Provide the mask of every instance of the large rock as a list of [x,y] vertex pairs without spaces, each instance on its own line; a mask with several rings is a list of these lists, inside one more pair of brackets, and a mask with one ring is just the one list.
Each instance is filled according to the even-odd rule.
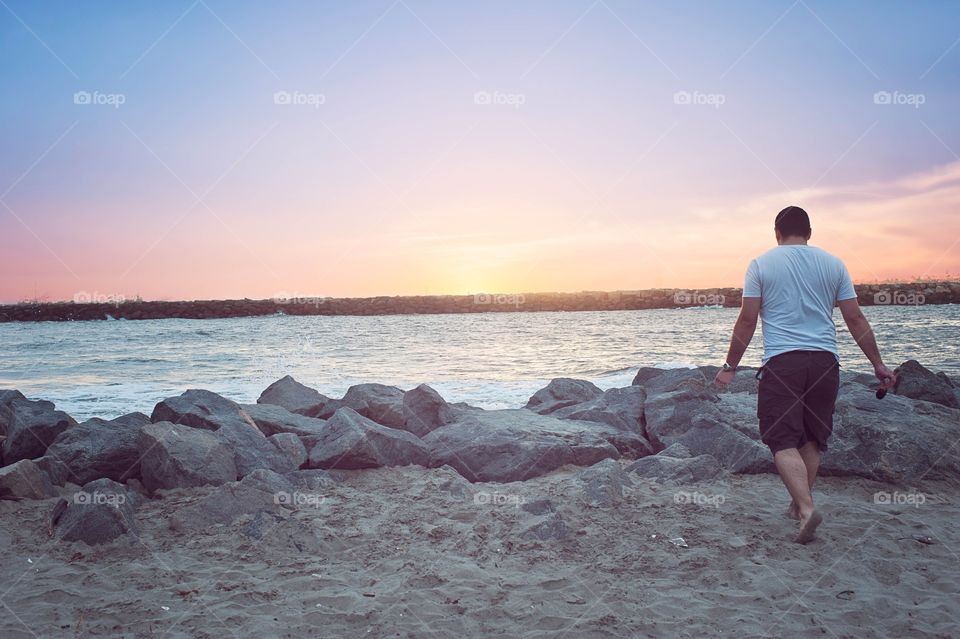
[[267,438],[257,427],[250,423],[242,422],[224,424],[213,434],[227,444],[234,454],[234,459],[237,475],[241,478],[258,469],[267,469],[279,473],[289,472],[297,469],[299,465],[284,451]]
[[382,425],[398,429],[405,429],[406,419],[404,413],[404,391],[396,387],[373,383],[368,383],[351,386],[341,401],[342,405],[350,408],[361,415]]
[[459,421],[436,430],[424,437],[423,441],[429,446],[437,464],[449,464],[471,482],[484,481],[506,482],[523,480],[542,475],[567,464],[588,466],[606,458],[618,458],[621,453],[603,436],[621,432],[601,424],[542,416],[525,409],[474,411],[464,413]]
[[56,495],[50,480],[45,472],[38,467],[32,460],[25,459],[0,469],[0,499],[14,500],[29,499],[45,499]]
[[250,418],[244,413],[239,404],[210,391],[191,389],[176,397],[167,398],[156,405],[151,416],[151,422],[170,422],[207,430],[217,430],[226,424],[251,424]]
[[[693,368],[672,368],[668,369],[648,367],[641,367],[633,380],[632,385],[643,387],[649,395],[668,392],[673,392],[683,389],[712,387],[713,381],[720,367],[716,366],[702,366]],[[719,393],[737,393],[742,392],[757,393],[758,382],[755,377],[757,368],[743,367],[738,369],[733,381],[727,387],[711,389]]]
[[257,400],[258,404],[279,406],[290,412],[305,416],[325,419],[331,416],[340,406],[339,402],[324,395],[298,382],[292,377],[288,375],[268,386]]
[[[99,479],[85,484],[67,503],[66,509],[56,517],[54,524],[58,537],[65,541],[82,541],[89,545],[95,545],[108,542],[128,533],[138,535],[134,514],[141,498],[122,485],[107,479]],[[62,504],[58,504],[57,510],[62,509]]]
[[9,422],[12,417],[12,411],[8,405],[17,399],[26,400],[25,396],[17,390],[0,390],[0,436],[5,436]]
[[296,434],[290,433],[278,433],[269,437],[268,440],[288,458],[290,463],[294,469],[299,469],[308,460],[308,451],[303,442]]
[[138,446],[141,456],[141,476],[144,487],[151,492],[161,489],[221,484],[238,479],[234,452],[225,441],[214,433],[193,427],[167,422],[161,422],[142,426],[138,440]]
[[531,396],[524,408],[542,415],[547,415],[561,409],[593,400],[601,396],[604,392],[590,381],[567,378],[557,378],[550,381],[548,385]]
[[404,424],[403,429],[421,437],[436,429],[455,421],[461,411],[447,403],[434,389],[424,383],[403,394],[402,406]]
[[611,389],[589,400],[552,411],[551,416],[562,419],[570,419],[599,422],[607,424],[619,430],[644,434],[644,402],[646,394],[643,388],[638,386]]
[[297,489],[289,480],[269,470],[258,469],[240,481],[221,485],[204,497],[181,508],[172,515],[169,522],[170,529],[180,532],[191,532],[201,530],[217,524],[229,525],[242,516],[255,515],[261,512],[280,514],[286,509],[295,505],[293,496]]
[[664,451],[662,453],[637,460],[626,467],[625,472],[630,473],[662,483],[688,484],[715,478],[724,472],[717,460],[712,455],[706,454],[686,458],[673,456]]
[[64,412],[55,410],[54,404],[47,401],[32,401],[20,398],[13,398],[6,405],[6,438],[3,442],[3,462],[8,464],[24,459],[30,459],[42,456],[50,444],[63,432],[76,424],[75,420]]
[[952,382],[944,373],[936,374],[926,368],[915,360],[908,360],[899,366],[895,371],[897,378],[897,382],[893,390],[895,394],[915,399],[936,403],[952,408],[960,409],[960,404]]
[[347,407],[339,409],[327,422],[324,432],[309,454],[308,467],[321,468],[355,469],[388,466],[420,465],[429,467],[431,459],[428,449],[418,437],[406,431],[385,426],[363,416]]
[[645,407],[646,433],[654,449],[661,450],[675,443],[683,444],[695,456],[710,454],[727,470],[737,473],[775,472],[775,468],[768,448],[757,440],[741,432],[719,409],[720,398],[705,388],[694,386],[684,386],[679,390],[648,396]]
[[138,445],[140,429],[151,421],[143,413],[132,413],[109,421],[96,418],[91,419],[66,430],[57,437],[46,451],[44,461],[54,484],[62,485],[67,481],[80,485],[101,478],[107,478],[120,482],[140,477],[140,453]]
[[843,384],[840,390],[834,420],[834,432],[820,467],[820,472],[826,475],[859,476],[875,480],[906,484],[926,479],[960,480],[960,447],[952,445],[960,435],[960,410],[925,401],[918,401],[889,393],[882,401],[858,384]]
[[292,434],[299,437],[308,452],[316,444],[325,427],[325,420],[313,418],[290,412],[281,407],[267,404],[243,404],[244,410],[262,433],[268,437],[279,434]]

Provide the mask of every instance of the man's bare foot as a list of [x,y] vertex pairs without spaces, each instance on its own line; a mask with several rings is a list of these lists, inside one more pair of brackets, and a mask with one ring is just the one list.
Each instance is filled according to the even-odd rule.
[[801,516],[800,523],[800,529],[795,541],[796,543],[805,544],[809,542],[814,538],[815,530],[819,526],[823,519],[818,511],[814,510],[806,518]]
[[799,509],[795,502],[792,500],[787,510],[784,513],[784,517],[794,520],[799,520],[800,518]]

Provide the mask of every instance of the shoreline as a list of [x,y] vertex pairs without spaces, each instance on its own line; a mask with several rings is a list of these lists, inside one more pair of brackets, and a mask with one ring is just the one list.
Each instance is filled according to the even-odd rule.
[[[213,319],[283,315],[369,316],[421,314],[457,314],[503,312],[562,312],[640,310],[697,307],[740,307],[742,288],[724,288],[690,289],[665,288],[623,291],[586,291],[574,293],[551,293],[389,296],[346,298],[320,297],[279,297],[268,299],[170,301],[112,300],[105,302],[30,302],[0,305],[0,322],[61,321],[80,321],[112,319],[140,320],[159,319]],[[861,306],[896,305],[960,304],[960,281],[939,280],[913,283],[857,284],[855,288]]]

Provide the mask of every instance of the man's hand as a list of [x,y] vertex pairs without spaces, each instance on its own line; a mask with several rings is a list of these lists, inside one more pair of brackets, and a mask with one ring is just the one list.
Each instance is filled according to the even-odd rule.
[[883,364],[881,363],[875,366],[875,371],[876,377],[880,380],[882,389],[887,390],[891,389],[896,383],[897,379],[895,373]]
[[734,378],[736,373],[735,369],[727,370],[721,369],[717,374],[715,378],[714,383],[719,386],[725,386],[732,382]]

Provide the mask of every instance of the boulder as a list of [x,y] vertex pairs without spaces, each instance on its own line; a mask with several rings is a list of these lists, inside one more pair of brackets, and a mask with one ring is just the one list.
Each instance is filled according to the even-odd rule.
[[45,499],[56,495],[50,480],[45,472],[38,467],[32,460],[24,459],[0,469],[0,499],[12,500],[31,499]]
[[712,455],[706,454],[685,458],[678,457],[661,453],[656,455],[643,458],[631,463],[625,468],[625,472],[633,474],[662,483],[672,482],[679,484],[687,484],[712,479],[722,474],[723,470],[717,460]]
[[191,389],[176,397],[167,398],[156,405],[151,416],[151,422],[170,422],[200,429],[217,430],[226,424],[251,424],[250,419],[243,411],[239,404],[210,391]]
[[644,431],[644,402],[646,394],[643,388],[636,386],[611,389],[589,400],[552,411],[551,416],[562,419],[570,419],[599,422],[607,424],[619,430],[634,432],[642,435]]
[[211,432],[179,424],[160,422],[141,427],[137,445],[141,455],[141,476],[144,487],[150,492],[162,489],[208,485],[216,485],[236,480],[238,476],[234,453],[224,439]]
[[108,478],[121,483],[140,476],[140,452],[138,446],[139,432],[142,427],[150,423],[150,418],[141,413],[133,413],[111,420],[91,419],[63,431],[48,448],[43,459],[54,485],[62,485],[67,481],[80,485],[101,478]]
[[[238,482],[229,482],[218,487],[204,497],[178,509],[170,518],[169,525],[171,529],[180,532],[192,532],[205,529],[217,524],[229,525],[242,516],[253,515],[264,512],[280,515],[276,521],[282,520],[285,509],[294,506],[292,496],[296,489],[290,481],[274,472],[259,468]],[[263,538],[262,529],[258,538]]]
[[612,459],[605,459],[581,471],[578,475],[578,479],[582,484],[583,492],[589,506],[609,508],[618,504],[623,500],[623,486],[632,483],[619,463]]
[[288,375],[268,386],[258,398],[257,403],[263,405],[273,405],[281,407],[290,412],[308,417],[321,418],[325,419],[331,416],[339,406],[339,402],[324,395],[298,382],[292,377]]
[[705,389],[689,386],[675,391],[663,392],[648,398],[645,404],[646,429],[649,440],[656,450],[661,450],[675,443],[681,443],[695,456],[710,454],[727,470],[737,473],[775,472],[775,468],[768,448],[759,441],[741,432],[719,409],[720,397]]
[[298,468],[293,459],[283,450],[279,448],[272,442],[252,423],[242,422],[238,423],[226,423],[212,434],[224,442],[234,454],[234,463],[238,477],[242,478],[257,469],[268,469],[278,473],[289,472]]
[[944,374],[936,374],[926,368],[915,360],[908,360],[899,366],[895,371],[897,378],[897,382],[893,390],[895,394],[911,398],[940,404],[951,408],[960,409],[960,405],[952,381]]
[[404,393],[400,388],[374,383],[368,383],[351,386],[341,401],[342,405],[379,424],[398,429],[404,429],[406,422],[404,411]]
[[666,369],[647,367],[640,368],[631,385],[643,387],[649,395],[667,392],[672,392],[685,388],[704,388],[708,387],[718,393],[737,393],[744,392],[757,394],[758,381],[755,377],[757,369],[750,367],[741,367],[730,384],[722,388],[713,388],[713,381],[720,368],[719,366],[702,366],[691,368],[676,368]]
[[449,464],[471,482],[484,481],[506,482],[523,480],[542,475],[567,464],[588,466],[606,458],[617,458],[621,454],[605,437],[621,432],[601,424],[571,420],[563,420],[537,414],[525,409],[503,410],[466,412],[457,422],[431,432],[423,438],[438,464]]
[[550,381],[548,385],[531,396],[524,408],[542,415],[548,415],[560,409],[590,401],[602,395],[603,391],[590,381],[567,378],[557,378]]
[[280,433],[291,433],[303,438],[317,437],[322,433],[325,423],[323,419],[308,417],[288,410],[277,405],[265,404],[245,404],[241,407],[262,433],[267,437]]
[[[54,517],[54,528],[59,538],[65,541],[81,541],[89,545],[96,545],[108,542],[126,534],[138,535],[134,514],[140,502],[139,496],[127,490],[125,486],[105,478],[89,482],[67,502],[65,510]],[[57,509],[62,509],[62,504],[58,504]]]
[[12,411],[8,405],[15,399],[26,400],[25,396],[17,390],[0,390],[0,436],[5,436],[9,422],[12,417]]
[[436,429],[455,421],[460,411],[449,404],[432,388],[426,384],[422,384],[403,394],[402,406],[404,423],[403,429],[421,437]]
[[960,447],[952,445],[960,434],[960,411],[935,403],[915,400],[899,395],[889,394],[881,401],[858,384],[843,384],[840,389],[834,420],[834,431],[821,463],[820,472],[825,475],[858,476],[880,481],[907,484],[925,479],[960,480]]
[[344,407],[338,410],[326,423],[326,429],[310,452],[308,464],[309,468],[323,468],[353,469],[412,465],[429,466],[431,460],[429,451],[422,441],[412,433],[382,425],[361,415],[351,408]]
[[5,426],[6,438],[3,442],[3,458],[5,465],[24,459],[32,459],[42,456],[56,437],[69,428],[76,425],[74,419],[62,411],[56,411],[53,403],[46,401],[32,401],[20,398],[12,398],[5,404],[6,422]]
[[296,434],[290,433],[278,433],[267,438],[275,447],[288,457],[294,469],[298,469],[308,460],[308,452],[304,444]]

